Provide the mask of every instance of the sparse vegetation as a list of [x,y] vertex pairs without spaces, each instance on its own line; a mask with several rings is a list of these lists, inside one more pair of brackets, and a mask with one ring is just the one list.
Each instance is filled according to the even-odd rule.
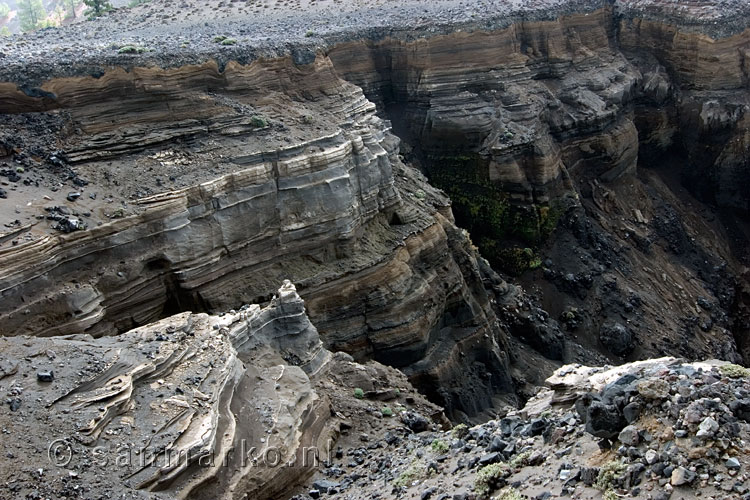
[[18,4],[18,13],[21,30],[25,32],[34,30],[40,28],[42,23],[46,18],[46,11],[42,2],[42,0],[21,0]]
[[83,13],[90,19],[100,16],[111,10],[113,7],[109,1],[105,0],[83,0],[83,3],[89,8]]
[[619,498],[615,492],[611,489],[606,491],[603,495],[602,499],[605,500],[619,500]]
[[480,468],[477,472],[474,484],[474,491],[481,497],[486,497],[490,495],[490,493],[502,485],[502,481],[510,474],[510,470],[507,464],[503,463],[495,463]]
[[449,447],[448,444],[441,440],[436,439],[432,441],[431,446],[432,450],[436,453],[441,454],[447,453],[449,451]]
[[424,477],[425,473],[425,468],[420,459],[414,459],[410,465],[393,481],[393,485],[397,487],[408,487],[415,481]]
[[595,487],[603,491],[611,490],[613,487],[615,482],[626,469],[626,465],[618,461],[610,461],[601,467],[597,479],[595,483]]
[[61,25],[66,17],[65,9],[61,5],[57,5],[54,10],[51,16],[57,26]]
[[71,17],[75,18],[77,17],[76,10],[76,9],[78,5],[78,1],[76,0],[64,0],[64,2],[69,11]]
[[150,0],[132,0],[128,3],[128,7],[131,8],[136,7],[143,4],[147,3]]
[[497,496],[497,500],[524,500],[524,497],[514,488],[508,488],[510,489],[503,490],[500,495]]
[[725,376],[731,378],[737,378],[750,377],[750,369],[741,366],[736,364],[727,364],[719,367],[719,371]]
[[354,391],[354,397],[358,399],[363,399],[364,397],[364,393],[363,389],[359,388],[355,388]]
[[452,436],[457,439],[460,439],[467,435],[469,430],[468,431],[468,426],[465,424],[459,424],[455,426],[454,426],[452,430],[451,431]]
[[259,115],[256,115],[251,118],[250,122],[253,127],[258,128],[263,128],[267,126],[268,125],[268,121],[263,117]]
[[224,38],[220,43],[225,46],[234,45],[237,43],[237,40],[233,38]]
[[0,18],[4,18],[8,16],[10,13],[10,8],[7,3],[0,3]]
[[108,214],[104,214],[109,218],[114,219],[122,218],[125,217],[125,213],[123,208],[117,208],[112,212]]
[[386,417],[390,417],[393,416],[393,412],[391,408],[386,406],[387,407],[383,407],[381,410],[382,415]]
[[528,460],[531,455],[530,451],[526,451],[515,456],[509,463],[510,467],[514,469],[522,467],[528,464]]
[[308,30],[305,34],[305,37],[312,37],[316,34],[311,30]]
[[213,38],[213,42],[216,43],[220,43],[227,39],[229,37],[222,35],[218,35]]
[[4,26],[0,28],[0,36],[4,37],[8,37],[11,36],[11,33],[7,26]]
[[148,51],[148,49],[146,48],[134,45],[126,45],[119,48],[118,53],[123,54],[140,54]]

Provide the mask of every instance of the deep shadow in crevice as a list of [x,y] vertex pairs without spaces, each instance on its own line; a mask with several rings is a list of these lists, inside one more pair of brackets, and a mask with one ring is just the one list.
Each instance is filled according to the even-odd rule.
[[164,258],[156,258],[147,262],[145,268],[146,272],[158,272],[163,284],[165,299],[160,319],[184,312],[202,313],[209,312],[209,308],[202,298],[199,293],[190,291],[183,288],[180,283],[178,278],[171,268],[171,262]]

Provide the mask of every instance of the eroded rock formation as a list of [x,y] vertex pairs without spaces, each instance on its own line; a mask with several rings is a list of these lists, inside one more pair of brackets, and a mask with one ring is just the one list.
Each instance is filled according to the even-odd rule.
[[[725,231],[701,217],[688,217],[691,201],[675,191],[679,183],[636,166],[658,166],[658,154],[682,155],[691,191],[726,208],[747,210],[746,192],[738,188],[747,174],[746,7],[727,10],[675,9],[661,2],[548,2],[502,15],[440,25],[396,26],[351,33],[335,29],[324,39],[288,47],[205,45],[206,32],[196,33],[196,50],[130,56],[102,45],[78,58],[61,36],[65,65],[23,67],[24,46],[14,45],[0,67],[0,110],[7,115],[2,131],[3,176],[13,183],[0,250],[0,321],[3,335],[114,335],[180,311],[215,312],[268,300],[280,279],[292,278],[307,298],[309,311],[327,347],[397,366],[455,418],[492,406],[492,397],[542,375],[526,369],[566,361],[637,358],[680,349],[685,356],[734,358],[746,345],[746,300],[741,297],[741,256],[732,251]],[[499,265],[540,289],[528,295],[492,271]],[[490,264],[453,221],[454,211]],[[450,196],[430,186],[415,165]],[[730,14],[734,21],[716,29]]]
[[[401,374],[376,364],[358,365],[342,354],[333,355],[324,348],[293,285],[287,281],[267,307],[246,306],[238,311],[215,316],[199,313],[181,313],[119,335],[95,340],[87,335],[45,338],[16,336],[0,339],[0,384],[10,397],[0,416],[4,432],[3,455],[9,458],[0,470],[4,483],[17,498],[38,494],[49,496],[121,496],[124,487],[129,498],[273,498],[313,472],[321,461],[332,459],[336,435],[348,427],[355,383],[366,390],[369,398],[390,394],[401,387],[413,410],[440,420],[440,411],[412,391]],[[12,465],[19,461],[39,478],[16,476]]]

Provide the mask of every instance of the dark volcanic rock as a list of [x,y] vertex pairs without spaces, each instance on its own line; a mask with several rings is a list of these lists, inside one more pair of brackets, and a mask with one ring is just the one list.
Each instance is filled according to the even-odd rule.
[[628,354],[635,348],[632,331],[620,323],[606,323],[599,329],[599,340],[606,349],[619,356],[624,356]]

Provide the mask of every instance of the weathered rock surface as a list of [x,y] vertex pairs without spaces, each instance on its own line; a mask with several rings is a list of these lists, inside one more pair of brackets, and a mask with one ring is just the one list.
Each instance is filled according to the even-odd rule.
[[[285,58],[243,66],[231,63],[220,73],[214,64],[170,70],[114,71],[97,79],[86,77],[53,81],[56,105],[65,108],[69,127],[83,127],[82,134],[67,135],[61,126],[58,139],[66,144],[64,152],[57,152],[86,183],[76,201],[58,201],[68,215],[86,211],[87,230],[52,235],[39,224],[25,230],[23,243],[2,248],[2,304],[3,334],[61,335],[82,332],[97,336],[114,334],[178,311],[219,311],[266,299],[275,282],[290,275],[306,293],[311,313],[331,349],[348,351],[360,359],[373,356],[401,368],[416,382],[442,400],[448,406],[474,414],[490,405],[492,394],[510,389],[504,333],[498,329],[479,275],[477,257],[467,237],[453,225],[448,200],[398,158],[398,142],[359,89],[336,77],[330,60],[322,57],[302,68]],[[33,225],[37,216],[32,207],[27,214]],[[119,118],[112,120],[111,108],[120,110]],[[165,190],[166,183],[178,184],[175,189]],[[149,113],[134,113],[145,106]]]
[[[151,27],[154,5],[117,13],[111,18],[27,38],[59,49],[46,55],[30,50],[24,38],[11,40],[0,63],[0,109],[8,113],[2,134],[3,175],[14,188],[8,192],[7,233],[0,237],[0,319],[5,335],[116,334],[179,311],[219,311],[267,300],[279,280],[290,276],[303,292],[327,346],[396,365],[454,417],[454,409],[474,415],[492,404],[492,394],[520,386],[543,373],[521,374],[529,367],[596,358],[633,359],[677,349],[686,356],[738,359],[748,330],[739,259],[693,236],[701,221],[682,225],[669,190],[635,168],[666,151],[684,151],[688,175],[704,168],[712,182],[692,183],[693,191],[724,206],[745,210],[742,191],[746,98],[744,71],[747,5],[729,2],[679,8],[663,2],[545,2],[462,9],[451,3],[405,2],[401,12],[370,31],[354,30],[391,7],[350,7],[363,15],[332,19],[318,32],[297,29],[304,19],[315,24],[325,5],[308,17],[280,12],[248,25],[275,24],[269,32],[240,26],[242,18],[221,26],[221,31],[238,37],[236,47],[212,42],[217,26],[190,13],[157,31]],[[453,223],[453,209],[493,266],[500,261],[518,270],[536,269],[544,284],[532,297],[506,285],[478,255],[469,238]],[[411,165],[421,166],[453,199],[430,187]],[[120,41],[150,46],[141,54],[118,53]],[[531,346],[542,355],[512,353],[518,344]],[[558,224],[562,228],[544,251],[540,247]],[[615,336],[591,334],[613,323]],[[394,131],[406,140],[403,163]],[[693,308],[699,296],[715,310]],[[107,22],[124,38],[114,43]],[[91,36],[90,48],[79,46],[82,35]],[[661,273],[648,266],[670,260]],[[375,102],[392,121],[377,117]],[[216,8],[223,15],[245,7]]]
[[[335,477],[339,485],[337,495],[343,498],[360,499],[371,498],[373,494],[389,498],[417,497],[426,498],[571,498],[611,498],[615,496],[646,499],[677,497],[692,499],[707,497],[746,499],[750,493],[750,476],[746,469],[750,459],[746,443],[750,427],[743,414],[735,409],[750,391],[749,370],[717,361],[689,363],[673,358],[661,358],[611,367],[562,366],[549,380],[550,389],[543,389],[521,410],[470,428],[458,426],[447,432],[401,430],[375,447],[367,447],[347,437],[339,441],[343,452],[317,474],[321,477]],[[587,432],[589,425],[575,409],[585,395],[614,403],[642,404],[642,415],[616,433],[609,444]],[[666,398],[656,401],[639,395],[637,388],[656,382],[668,382]],[[722,422],[707,439],[702,433],[708,419]],[[309,498],[300,490],[297,500]],[[357,459],[367,456],[367,463]]]
[[[332,354],[324,348],[293,285],[287,281],[266,308],[253,305],[222,315],[182,313],[113,337],[95,339],[87,335],[46,338],[14,336],[0,339],[0,387],[15,404],[4,404],[0,412],[3,437],[2,495],[20,499],[28,496],[98,498],[104,496],[156,498],[272,498],[313,472],[319,462],[332,458],[335,441],[342,427],[348,429],[351,407],[357,405],[352,384],[366,381],[371,392],[403,389],[412,410],[439,418],[440,411],[414,392],[401,374],[376,364],[364,366],[353,363],[348,355]],[[32,375],[36,370],[54,371],[54,381],[39,381]]]

